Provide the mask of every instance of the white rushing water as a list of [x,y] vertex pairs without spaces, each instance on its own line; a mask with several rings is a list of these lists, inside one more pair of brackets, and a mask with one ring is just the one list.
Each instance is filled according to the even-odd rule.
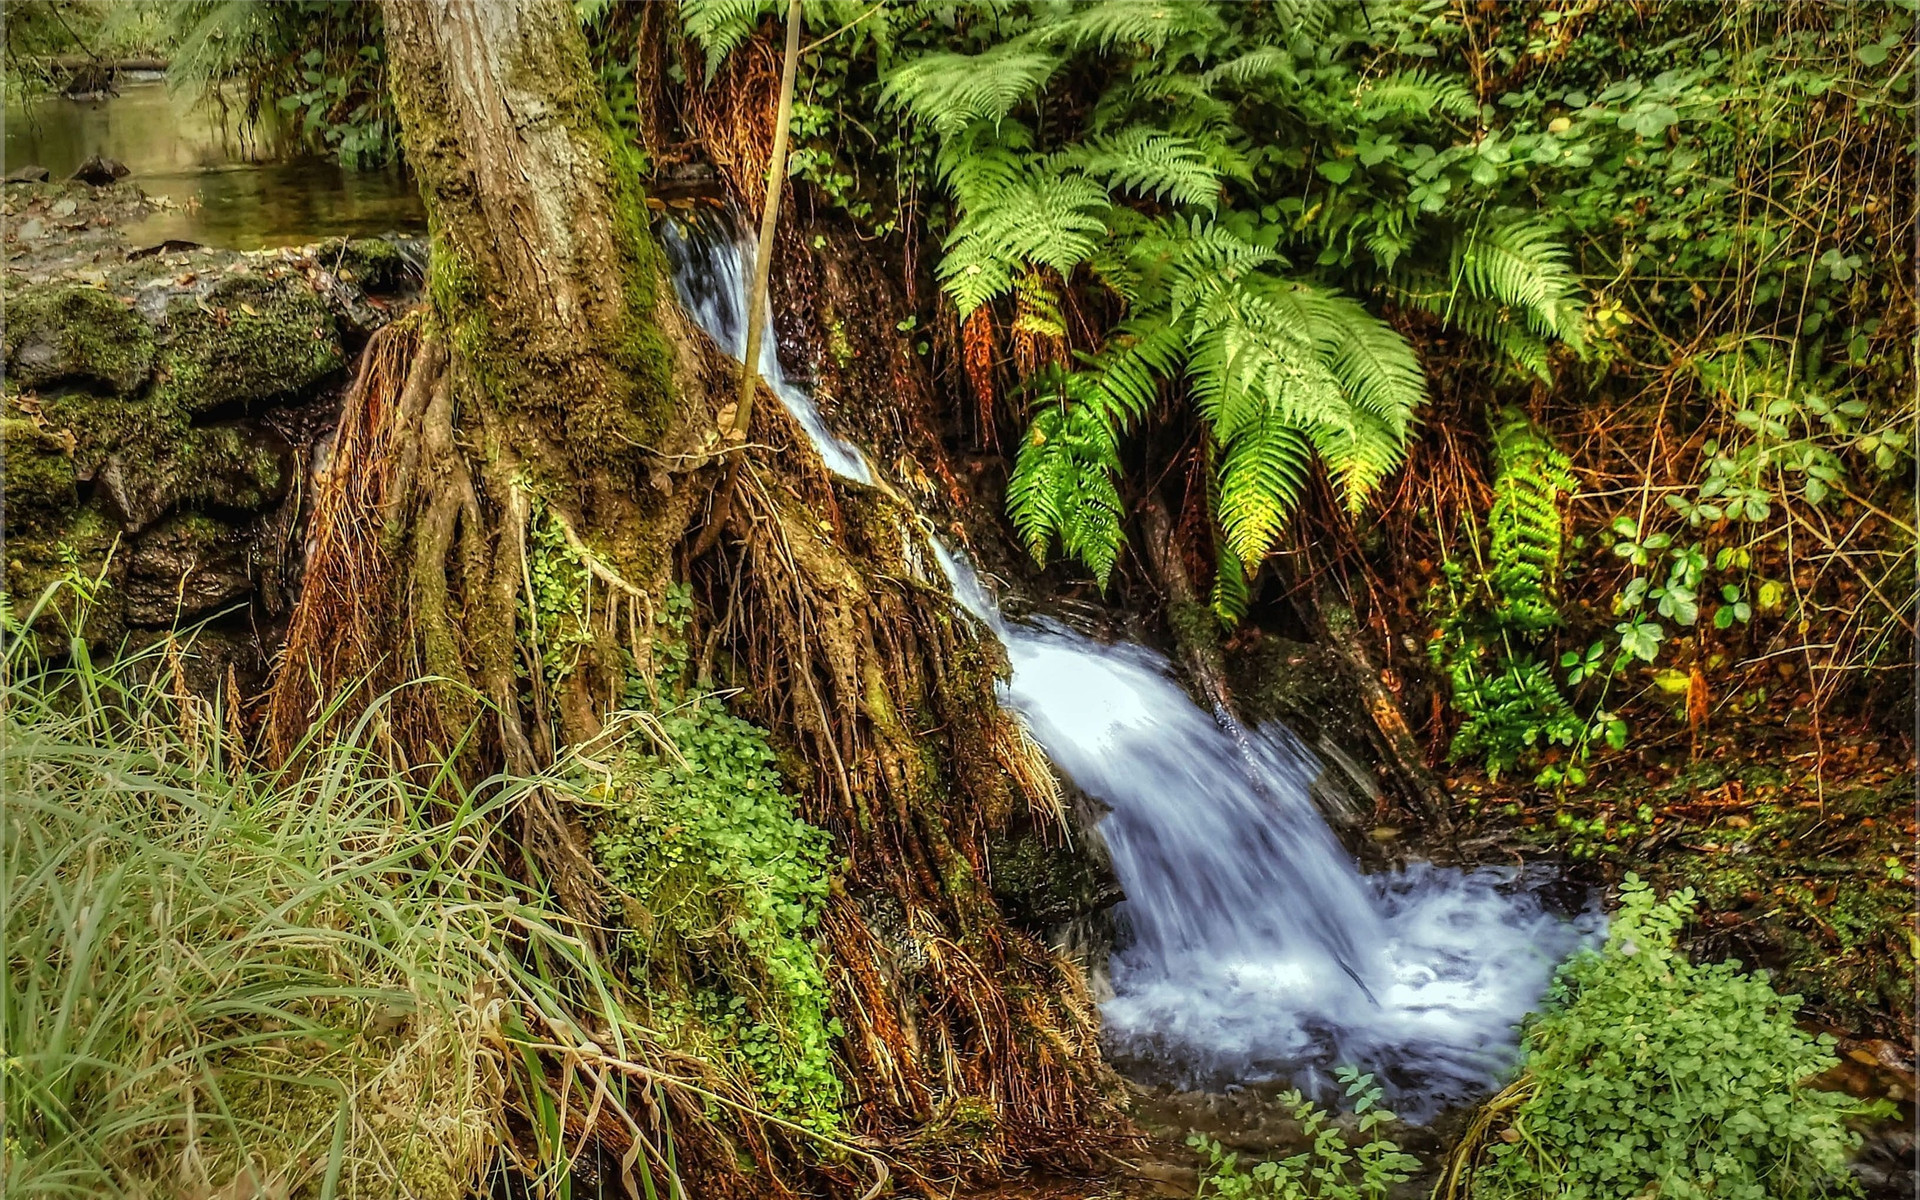
[[[1246,730],[1206,713],[1183,691],[1164,656],[1136,644],[1103,645],[1052,620],[1008,621],[971,567],[935,541],[932,548],[958,602],[988,626],[1006,648],[1012,670],[1001,701],[1023,717],[1058,769],[1110,809],[1098,826],[1127,899],[1117,909],[1120,943],[1110,965],[1113,996],[1101,1006],[1109,1051],[1135,1077],[1194,1088],[1279,1078],[1322,1091],[1335,1065],[1355,1064],[1380,1074],[1403,1114],[1418,1119],[1489,1089],[1516,1060],[1516,1024],[1540,999],[1556,964],[1600,927],[1597,912],[1567,921],[1550,913],[1512,869],[1452,870],[1420,864],[1392,874],[1362,876],[1309,798],[1321,764],[1281,725]],[[680,301],[704,328],[737,356],[744,347],[749,243],[683,232],[670,222],[662,231]],[[769,319],[759,369],[836,474],[867,484],[874,478],[863,454],[829,429],[808,394],[784,379]]]
[[1597,913],[1567,921],[1548,912],[1511,869],[1462,871],[1417,864],[1400,873],[1360,875],[1308,796],[1320,764],[1280,725],[1245,731],[1205,713],[1179,686],[1165,657],[1137,644],[1102,645],[1053,621],[1006,621],[970,566],[936,543],[935,551],[959,602],[992,629],[1007,649],[1012,671],[1002,701],[1022,715],[1059,770],[1111,809],[1099,825],[1127,900],[1117,909],[1121,941],[1110,966],[1114,996],[1101,1007],[1110,1051],[1136,1078],[1200,1088],[1279,1077],[1312,1089],[1330,1080],[1332,1066],[1351,1063],[1383,1074],[1404,1115],[1422,1117],[1488,1089],[1516,1059],[1515,1025],[1540,1000],[1556,964],[1599,928]]
[[[662,238],[678,299],[704,330],[735,357],[744,359],[753,239],[744,233],[727,239],[686,233],[676,222],[662,222]],[[788,381],[781,364],[769,305],[764,313],[757,365],[759,374],[805,430],[830,472],[863,484],[873,484],[873,474],[863,452],[831,431],[809,393]]]

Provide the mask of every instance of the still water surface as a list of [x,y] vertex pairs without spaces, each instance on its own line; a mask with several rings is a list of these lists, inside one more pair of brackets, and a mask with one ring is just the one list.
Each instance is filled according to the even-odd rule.
[[177,237],[223,248],[247,250],[308,243],[323,237],[425,232],[425,216],[414,182],[399,168],[354,172],[317,156],[280,157],[270,131],[248,136],[213,108],[171,91],[159,78],[122,81],[119,94],[99,101],[53,97],[7,106],[3,165],[8,172],[30,163],[44,167],[59,181],[95,153],[120,160],[130,168],[129,181],[172,205],[124,231],[136,245]]

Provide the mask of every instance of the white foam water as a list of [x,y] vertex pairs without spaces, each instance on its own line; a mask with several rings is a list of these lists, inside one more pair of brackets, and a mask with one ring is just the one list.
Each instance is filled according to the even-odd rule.
[[1321,764],[1279,724],[1248,731],[1206,713],[1181,689],[1166,658],[1138,644],[1104,645],[1050,620],[1006,621],[971,566],[935,542],[935,553],[958,602],[986,624],[1005,646],[1012,669],[1001,700],[1024,718],[1057,767],[1110,809],[1099,825],[1126,899],[1117,910],[1120,944],[1111,962],[1112,997],[1101,1006],[1110,1053],[1136,1078],[1194,1088],[1282,1078],[1312,1090],[1323,1088],[1336,1065],[1355,1064],[1381,1075],[1403,1114],[1421,1119],[1492,1088],[1516,1060],[1516,1023],[1539,1002],[1556,964],[1600,927],[1595,911],[1568,921],[1550,912],[1512,869],[1453,870],[1418,863],[1401,872],[1362,876],[1308,796]]
[[[724,237],[686,230],[671,220],[661,225],[662,241],[679,301],[700,327],[736,358],[744,360],[751,265],[754,252],[754,238],[741,232]],[[861,450],[832,432],[809,393],[788,380],[780,363],[770,305],[763,315],[757,370],[777,397],[802,426],[830,472],[869,486],[875,479]]]

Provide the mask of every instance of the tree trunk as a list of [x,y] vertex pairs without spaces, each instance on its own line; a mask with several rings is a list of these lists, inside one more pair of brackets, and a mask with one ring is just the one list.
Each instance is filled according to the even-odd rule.
[[[929,558],[917,518],[891,489],[867,489],[831,477],[779,401],[762,387],[730,505],[711,503],[727,448],[719,423],[739,370],[673,303],[650,231],[634,153],[612,130],[570,5],[561,0],[385,0],[387,39],[404,146],[429,204],[431,306],[372,345],[342,416],[328,488],[316,501],[309,572],[272,702],[270,741],[288,755],[324,701],[360,677],[394,693],[388,721],[402,757],[447,750],[476,722],[486,736],[468,751],[473,771],[536,772],[597,735],[630,679],[651,680],[651,636],[672,582],[693,586],[696,665],[748,690],[735,702],[796,752],[803,816],[830,831],[843,858],[821,926],[855,1128],[952,1173],[1038,1157],[1085,1161],[1089,1129],[1115,1124],[1084,981],[1075,969],[1001,916],[990,890],[986,840],[1029,808],[1055,803],[1050,775],[993,699],[994,656],[937,589],[914,583]],[[531,805],[523,836],[565,905],[590,928],[606,924],[604,885],[575,814],[550,801]],[[563,671],[547,660],[531,533],[564,543],[591,570],[592,618],[571,636]],[[716,1152],[714,1171],[738,1170]]]

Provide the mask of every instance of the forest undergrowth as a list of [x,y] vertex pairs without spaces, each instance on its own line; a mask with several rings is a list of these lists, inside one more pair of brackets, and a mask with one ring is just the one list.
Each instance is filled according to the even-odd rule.
[[[1445,854],[1552,858],[1621,902],[1608,945],[1565,966],[1517,1081],[1481,1111],[1455,1160],[1459,1195],[1838,1196],[1855,1132],[1913,1098],[1914,855],[1914,4],[1202,0],[806,1],[781,254],[850,252],[900,296],[886,368],[827,404],[932,452],[882,455],[928,513],[1024,556],[1034,591],[1145,617],[1209,698],[1258,708],[1265,679],[1234,697],[1221,681],[1274,644],[1319,643],[1359,698],[1353,746],[1376,770],[1375,837]],[[43,611],[10,614],[6,646],[7,1172],[28,1194],[355,1195],[463,1196],[495,1174],[551,1196],[588,1181],[647,1196],[883,1188],[888,1154],[925,1188],[1040,1160],[1090,1164],[1083,1139],[1124,1138],[1079,969],[994,908],[988,844],[1060,820],[1060,791],[991,700],[997,659],[911,576],[920,528],[902,493],[862,494],[828,479],[778,409],[755,413],[752,470],[708,452],[732,365],[677,325],[680,445],[595,449],[674,465],[595,480],[631,512],[672,507],[639,577],[590,526],[562,476],[480,455],[482,491],[454,522],[496,521],[495,644],[461,644],[450,616],[481,593],[449,565],[431,612],[395,558],[386,499],[337,490],[326,528],[292,659],[346,646],[378,681],[282,673],[263,756],[242,698],[183,687],[184,637],[115,662]],[[621,180],[620,246],[651,271],[641,189],[668,181],[753,205],[770,159],[785,2],[573,3]],[[400,153],[384,22],[372,4],[186,3],[169,11],[40,0],[8,14],[7,60],[46,66],[75,39],[171,47],[177,81],[354,168]],[[1319,1156],[1252,1166],[1203,1144],[1205,1196],[1382,1197],[1407,1169],[1366,1075],[1350,1072],[1345,1118],[1293,1101]],[[358,387],[389,399],[492,336],[475,270],[440,241],[429,314],[381,335]],[[527,815],[564,814],[587,853],[563,900]],[[403,675],[422,652],[486,658],[489,696]],[[390,420],[368,405],[341,443],[381,480]],[[435,408],[437,471],[470,451],[448,404]],[[496,731],[525,727],[526,771],[493,774]],[[99,583],[76,562],[66,612]],[[815,358],[854,360],[838,326]]]

